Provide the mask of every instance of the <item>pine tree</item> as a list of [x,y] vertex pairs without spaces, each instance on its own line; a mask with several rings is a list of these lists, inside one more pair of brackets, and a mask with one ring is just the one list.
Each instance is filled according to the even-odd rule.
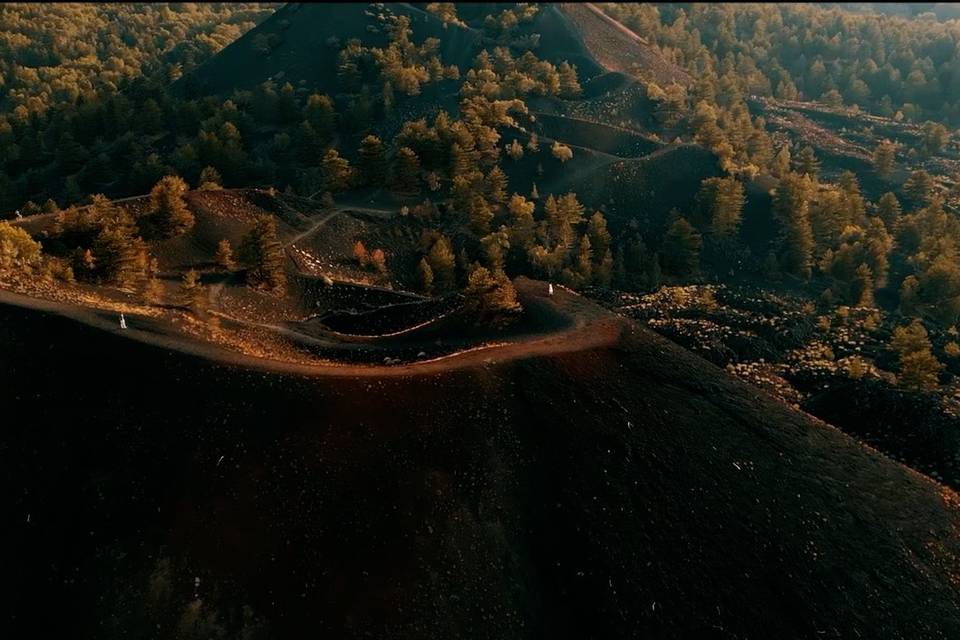
[[894,331],[889,347],[898,354],[900,369],[898,381],[906,387],[917,389],[934,389],[939,385],[938,377],[943,366],[932,353],[932,347],[926,330],[918,319],[914,319],[908,327],[897,327]]
[[856,295],[858,307],[874,307],[874,281],[872,271],[866,263],[861,263],[857,269],[855,282],[857,291]]
[[686,110],[686,92],[684,87],[676,82],[673,82],[664,89],[653,83],[647,85],[647,96],[654,102],[654,116],[660,124],[667,128],[674,128],[680,124]]
[[926,205],[930,203],[934,195],[934,179],[923,168],[912,172],[903,186],[903,190],[911,199],[915,204],[922,205]]
[[516,193],[511,196],[507,208],[510,219],[509,235],[511,246],[525,253],[530,247],[534,241],[535,225],[533,214],[535,205],[522,196]]
[[607,248],[602,255],[602,257],[593,270],[594,280],[595,284],[602,287],[609,287],[612,280],[614,260],[611,250]]
[[352,255],[354,259],[361,268],[366,268],[369,263],[370,259],[369,253],[364,244],[361,240],[357,240],[354,245],[352,251]]
[[462,26],[466,26],[457,16],[456,7],[456,3],[447,3],[433,2],[426,5],[425,10],[436,16],[443,24],[446,30],[448,24],[452,24]]
[[696,104],[690,119],[690,126],[693,132],[695,140],[699,142],[708,149],[717,149],[724,141],[724,136],[718,125],[718,119],[716,106],[702,100]]
[[551,147],[551,154],[562,163],[565,163],[573,158],[573,152],[570,147],[557,141],[555,141]]
[[558,67],[560,86],[560,97],[570,99],[579,97],[582,93],[582,89],[578,80],[577,75],[576,66],[571,66],[567,61],[562,61]]
[[790,173],[785,175],[775,193],[773,205],[775,214],[781,225],[781,257],[783,266],[788,272],[804,279],[809,279],[812,271],[812,252],[814,243],[813,234],[809,219],[809,201],[812,188],[812,183],[808,177]]
[[462,288],[466,286],[472,262],[468,253],[466,246],[462,246],[457,255],[456,264],[459,269],[459,283]]
[[326,142],[313,128],[309,122],[303,121],[297,128],[293,135],[293,144],[295,156],[299,163],[306,166],[312,166],[316,164],[317,158],[322,157],[326,147]]
[[568,253],[564,248],[559,247],[549,250],[541,244],[537,243],[533,243],[527,251],[527,260],[536,272],[550,279],[555,278],[560,272],[567,257]]
[[707,104],[715,103],[716,99],[716,74],[710,73],[701,74],[696,80],[691,96],[695,103],[703,102]]
[[35,268],[41,266],[42,254],[42,247],[23,228],[11,225],[8,221],[0,221],[0,271],[14,269],[21,272],[30,273]]
[[220,174],[213,166],[207,166],[200,172],[199,183],[199,190],[218,190],[222,188],[222,179]]
[[873,161],[874,169],[881,178],[885,180],[889,180],[895,168],[897,146],[889,140],[885,139],[879,143],[873,154]]
[[756,124],[754,130],[750,135],[747,142],[747,147],[751,162],[762,170],[769,168],[773,158],[772,144],[763,124]]
[[886,288],[889,269],[889,255],[894,246],[894,239],[887,231],[885,226],[879,218],[872,218],[868,222],[862,246],[867,256],[867,261],[871,268],[874,279],[875,288]]
[[427,260],[434,276],[434,284],[438,291],[444,292],[452,290],[455,286],[456,281],[455,258],[449,242],[442,234],[433,244],[427,256]]
[[449,172],[451,179],[455,179],[456,177],[469,175],[476,170],[476,154],[472,147],[472,141],[469,149],[465,149],[460,143],[455,142],[450,146],[449,165]]
[[265,287],[278,293],[282,293],[285,288],[284,260],[285,256],[283,246],[277,238],[275,221],[270,215],[259,215],[256,220],[253,229],[245,235],[239,248],[239,257],[241,262],[247,269],[247,279],[249,284],[256,287]]
[[815,202],[809,207],[809,215],[812,229],[816,243],[822,247],[832,247],[841,242],[841,236],[846,228],[853,225],[853,221],[846,217],[845,197],[841,191],[834,187],[820,189]]
[[151,204],[160,227],[170,237],[183,234],[191,229],[194,224],[194,217],[187,207],[183,195],[187,190],[187,185],[182,179],[176,176],[165,176],[151,190]]
[[389,114],[392,111],[396,101],[392,83],[389,80],[384,83],[382,91],[382,101],[385,112]]
[[393,162],[391,180],[391,187],[394,192],[403,196],[414,196],[420,193],[420,165],[418,155],[410,147],[403,147],[398,150]]
[[483,180],[483,174],[479,172],[472,172],[465,175],[459,175],[454,177],[450,191],[450,207],[457,212],[468,212],[475,195],[481,194],[483,190],[482,184]]
[[598,260],[602,260],[611,245],[611,236],[608,229],[606,220],[602,213],[596,211],[590,218],[587,225],[587,232],[594,255]]
[[287,82],[281,88],[277,101],[275,111],[275,118],[282,124],[289,124],[299,121],[300,111],[294,88],[291,83]]
[[348,189],[351,185],[353,178],[353,171],[347,159],[341,157],[337,151],[331,148],[327,150],[321,162],[321,168],[324,178],[325,189],[333,193]]
[[923,126],[922,155],[928,158],[940,152],[949,137],[949,133],[943,124],[927,121]]
[[221,239],[218,244],[215,255],[215,263],[221,268],[225,270],[230,271],[235,268],[235,263],[233,257],[233,251],[230,242],[226,239]]
[[551,238],[553,245],[567,249],[571,247],[575,238],[573,227],[583,221],[584,208],[573,192],[562,195],[559,199],[549,195],[544,207],[544,211]]
[[773,158],[771,166],[771,174],[776,177],[781,178],[789,172],[791,162],[790,153],[787,145],[781,146],[781,148]]
[[481,238],[481,245],[483,249],[487,266],[494,271],[503,269],[504,263],[505,252],[510,249],[509,235],[506,227],[502,226],[497,230]]
[[145,244],[140,237],[135,237],[133,227],[122,223],[105,224],[94,241],[91,255],[97,271],[105,281],[122,288],[128,288],[134,286],[143,279],[147,253]]
[[72,267],[76,275],[85,280],[93,277],[96,266],[96,260],[91,249],[83,249],[78,246],[71,256]]
[[702,242],[700,235],[684,217],[678,217],[671,225],[664,239],[663,250],[664,266],[670,274],[677,276],[686,276],[699,272],[700,253]]
[[507,181],[507,176],[499,166],[495,166],[486,176],[484,182],[486,196],[490,203],[498,206],[503,204],[506,199]]
[[960,317],[960,263],[949,248],[933,259],[920,275],[920,296],[924,304],[925,310],[930,316],[944,325],[953,325]]
[[901,206],[895,195],[890,192],[886,192],[880,199],[877,204],[877,214],[883,222],[888,231],[895,231],[899,225],[901,213]]
[[206,308],[206,295],[203,287],[199,280],[199,274],[192,269],[184,273],[179,290],[179,297],[181,305],[186,307],[196,314],[202,313]]
[[539,152],[539,142],[538,137],[536,133],[531,133],[526,146],[528,151],[535,153]]
[[57,145],[54,151],[54,157],[61,171],[65,174],[71,174],[79,170],[88,160],[90,155],[86,148],[76,140],[68,130],[61,136]]
[[358,166],[360,179],[363,184],[374,186],[384,185],[387,173],[386,151],[383,144],[379,138],[373,135],[368,135],[362,140],[358,153]]
[[816,157],[813,149],[808,145],[803,148],[797,157],[796,166],[797,173],[808,176],[813,179],[817,179],[820,168],[820,163]]
[[505,151],[510,158],[515,161],[518,161],[523,158],[524,154],[524,150],[522,145],[515,139],[510,144],[505,147]]
[[861,194],[858,180],[856,176],[853,172],[846,170],[839,177],[838,182],[841,194],[842,214],[844,221],[849,224],[862,225],[864,221],[866,206],[865,202]]
[[332,101],[328,96],[319,94],[313,94],[308,97],[307,103],[304,109],[304,113],[306,120],[311,126],[316,133],[320,135],[322,139],[327,140],[331,137],[335,127],[336,121],[336,111]]
[[471,230],[476,236],[481,237],[489,233],[490,227],[490,223],[495,215],[483,196],[479,194],[475,194],[471,200],[468,212]]
[[433,287],[433,282],[434,278],[432,269],[426,257],[422,257],[418,264],[417,271],[417,277],[418,287],[420,291],[426,294],[431,294]]
[[164,292],[164,288],[161,282],[155,277],[151,277],[145,282],[142,297],[145,302],[152,305],[161,305],[163,302]]
[[502,271],[493,272],[476,263],[469,272],[467,285],[464,290],[464,294],[466,307],[480,323],[489,323],[495,325],[502,325],[507,322],[520,310],[520,306],[516,299],[516,292],[511,282]]
[[584,283],[589,283],[593,277],[593,253],[588,235],[583,235],[580,240],[577,251],[575,266],[577,274]]
[[708,220],[711,233],[718,239],[725,240],[735,237],[739,229],[742,211],[745,201],[743,186],[739,181],[732,177],[724,178],[709,178],[702,181],[700,190],[698,194],[698,201]]
[[385,276],[388,272],[386,262],[385,254],[381,248],[376,248],[370,254],[369,265],[378,273]]
[[914,275],[909,275],[903,281],[899,292],[900,304],[900,312],[905,315],[913,315],[916,311],[919,300],[919,290],[920,284],[918,279]]
[[662,284],[662,275],[660,254],[656,251],[651,257],[649,261],[646,274],[647,286],[651,291],[655,291],[659,290]]

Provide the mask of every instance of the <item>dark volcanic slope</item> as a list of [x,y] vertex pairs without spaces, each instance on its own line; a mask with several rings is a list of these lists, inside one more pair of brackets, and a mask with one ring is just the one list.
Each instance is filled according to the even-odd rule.
[[123,339],[59,317],[2,305],[0,312],[0,405],[6,409],[0,452],[5,538],[0,562],[7,585],[0,628],[5,637],[140,638],[282,637],[475,638],[960,638],[960,594],[956,585],[958,512],[954,495],[831,429],[781,405],[680,349],[630,324],[616,346],[417,377],[378,379],[299,378],[237,370]]
[[[174,85],[180,91],[198,95],[231,93],[238,89],[249,89],[270,79],[280,84],[290,82],[294,87],[323,88],[329,90],[335,86],[338,52],[350,38],[359,38],[369,45],[383,46],[388,39],[384,33],[373,34],[366,28],[376,24],[365,12],[379,10],[367,3],[321,3],[311,4],[289,3]],[[442,23],[431,14],[406,3],[388,3],[393,14],[410,16],[414,42],[420,43],[429,36],[441,39],[441,58],[445,64],[455,64],[464,68],[472,59],[480,34],[473,29],[452,27],[444,29]],[[261,37],[276,37],[277,45],[268,55],[256,50],[256,40]],[[331,45],[331,37],[338,43]]]

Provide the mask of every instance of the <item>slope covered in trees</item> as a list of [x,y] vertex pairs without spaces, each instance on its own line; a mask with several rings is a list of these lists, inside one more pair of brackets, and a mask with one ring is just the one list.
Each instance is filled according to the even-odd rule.
[[269,15],[279,3],[243,3],[65,4],[5,3],[0,11],[0,108],[19,114],[34,113],[104,91],[114,92],[136,78],[156,76],[173,81],[217,53]]
[[688,70],[696,77],[720,83],[726,93],[754,94],[791,100],[799,98],[859,106],[862,110],[919,121],[930,119],[956,123],[960,114],[960,94],[954,78],[960,65],[956,46],[960,33],[957,23],[846,12],[841,9],[810,4],[779,3],[753,3],[744,7],[731,3],[705,3],[692,5],[640,3],[604,3],[604,10],[658,46],[662,55]]
[[388,13],[409,17],[413,39],[420,43],[428,38],[437,38],[440,42],[439,54],[446,64],[467,65],[480,34],[465,26],[445,23],[433,14],[406,4],[391,3],[387,5],[356,3],[291,3],[278,10],[267,20],[231,44],[219,55],[178,81],[175,89],[189,96],[229,95],[238,90],[251,89],[269,80],[281,83],[289,82],[296,87],[329,91],[336,84],[339,53],[351,39],[360,39],[368,46],[384,46],[388,40],[387,30],[371,17]]

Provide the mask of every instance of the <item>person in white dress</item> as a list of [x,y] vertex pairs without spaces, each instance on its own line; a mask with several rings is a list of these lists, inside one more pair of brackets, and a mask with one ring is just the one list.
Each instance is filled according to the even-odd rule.
[[127,324],[126,326],[125,318],[123,313],[121,313],[120,316],[120,328],[123,329],[127,329]]
[[548,283],[548,295],[551,296],[554,294],[554,289],[552,283]]

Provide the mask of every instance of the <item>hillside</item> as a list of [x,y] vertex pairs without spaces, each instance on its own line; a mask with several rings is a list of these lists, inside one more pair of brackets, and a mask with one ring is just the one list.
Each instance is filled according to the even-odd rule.
[[621,229],[633,220],[654,237],[659,233],[671,209],[688,212],[694,205],[694,199],[701,180],[721,174],[715,156],[700,146],[689,144],[666,145],[653,152],[638,158],[615,159],[590,171],[562,176],[558,185],[546,184],[546,188],[567,189],[574,191],[586,202],[604,211],[614,228]]
[[556,7],[573,28],[574,32],[590,55],[604,70],[638,76],[661,85],[675,82],[684,86],[690,86],[694,81],[686,71],[664,59],[647,41],[604,13],[592,3],[557,3]]
[[[279,9],[268,19],[238,39],[217,55],[176,83],[175,88],[193,95],[228,94],[235,90],[249,89],[265,81],[289,82],[296,87],[328,89],[335,84],[338,49],[352,37],[374,46],[387,42],[384,35],[370,29],[370,17],[380,11],[375,4],[349,3],[300,4],[291,3]],[[646,41],[621,25],[591,4],[558,3],[542,5],[534,23],[523,30],[540,36],[539,55],[554,62],[565,60],[577,65],[580,76],[587,80],[603,71],[614,71],[634,75],[662,84],[677,82],[686,86],[693,82],[686,72],[667,61]],[[444,26],[434,15],[407,3],[389,3],[389,12],[410,17],[415,42],[432,36],[441,40],[441,56],[446,64],[454,64],[465,70],[479,50],[482,32],[473,26]],[[462,11],[463,17],[479,26],[486,14],[512,6],[490,3]]]
[[11,25],[0,29],[0,97],[10,105],[0,116],[0,406],[6,410],[0,456],[1,565],[9,585],[0,620],[1,637],[189,640],[530,638],[779,640],[960,638],[960,81],[960,49],[949,7],[924,2],[900,18],[878,5],[683,3],[356,3],[212,6],[175,3],[149,8],[10,8]]
[[[369,45],[381,45],[387,41],[385,33],[368,30],[370,22],[367,12],[376,12],[376,5],[364,3],[290,3],[279,9],[269,18],[174,85],[174,89],[192,95],[229,94],[236,90],[250,89],[268,80],[280,83],[290,82],[294,87],[329,89],[335,85],[338,52],[350,38],[359,38]],[[480,36],[474,29],[453,27],[444,30],[444,25],[431,14],[405,3],[390,3],[389,10],[395,14],[410,16],[414,39],[418,42],[429,37],[441,38],[441,56],[445,63],[466,67],[472,58]],[[258,45],[263,42],[272,42],[267,52]]]
[[[2,625],[14,633],[70,634],[76,637],[298,637],[306,627],[332,637],[622,637],[811,638],[815,637],[950,638],[960,633],[957,563],[957,496],[629,322],[614,343],[448,370],[415,367],[388,377],[273,375],[153,347],[53,315],[3,304],[0,308],[0,398],[31,419],[11,422],[1,455],[11,537],[4,551],[8,579],[18,586]],[[51,599],[58,603],[58,616],[42,615]]]

